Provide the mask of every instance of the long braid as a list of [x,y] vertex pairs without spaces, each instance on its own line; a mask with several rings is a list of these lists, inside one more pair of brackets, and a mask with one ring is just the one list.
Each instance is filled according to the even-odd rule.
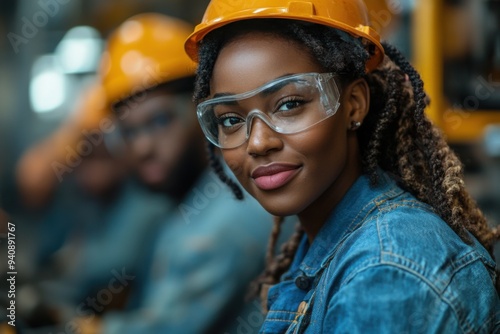
[[[371,176],[378,167],[390,172],[401,181],[401,185],[415,194],[417,198],[426,201],[427,197],[426,186],[429,173],[420,149],[423,146],[414,140],[417,136],[413,116],[416,103],[413,98],[413,92],[408,76],[395,65],[387,56],[378,69],[365,77],[370,87],[371,95],[380,97],[380,99],[371,101],[370,109],[363,126],[358,133],[365,173]],[[420,174],[425,180],[413,177]],[[373,183],[375,178],[371,177]],[[393,128],[397,129],[394,133]]]
[[[422,139],[419,146],[424,159],[430,163],[428,167],[432,178],[433,186],[428,189],[414,189],[414,193],[422,195],[427,193],[429,197],[420,199],[430,204],[437,203],[433,205],[440,215],[464,240],[468,240],[466,230],[470,231],[477,239],[491,251],[495,236],[488,226],[484,217],[466,190],[463,180],[463,169],[462,165],[445,141],[440,131],[432,125],[425,115],[424,110],[427,104],[422,80],[417,72],[401,54],[398,50],[389,45],[385,44],[386,53],[409,77],[414,90],[414,98],[416,102],[413,115],[409,115],[415,120],[416,128],[418,135],[416,139],[418,144],[419,135]],[[412,180],[422,180],[419,174],[411,176]]]
[[[370,177],[372,183],[377,183],[377,176],[376,171],[379,166],[386,170],[390,170],[394,164],[394,157],[389,157],[383,158],[383,152],[394,146],[394,141],[387,139],[385,133],[388,129],[396,123],[398,116],[397,108],[402,98],[402,94],[396,89],[400,81],[401,74],[395,71],[389,71],[384,79],[385,82],[388,82],[386,92],[384,92],[386,102],[384,107],[374,104],[371,108],[365,120],[365,129],[359,129],[362,134],[370,134],[370,140],[364,139],[366,147],[362,153],[364,157],[363,162],[365,171]],[[373,81],[370,87],[374,87]],[[366,78],[370,83],[369,77]]]
[[207,141],[207,149],[209,157],[209,163],[211,167],[215,172],[219,178],[222,182],[229,186],[235,196],[238,200],[242,200],[244,197],[243,193],[240,187],[225,173],[222,165],[215,152],[215,146]]
[[280,235],[281,225],[284,221],[284,217],[274,217],[274,221],[273,228],[267,250],[266,257],[266,265],[264,271],[253,281],[249,290],[248,297],[252,298],[260,295],[264,303],[265,301],[263,297],[267,294],[268,287],[279,282],[281,276],[287,271],[291,264],[301,241],[304,235],[304,231],[299,223],[296,224],[295,231],[288,241],[284,243],[281,247],[279,255],[275,256],[276,246]]
[[[265,268],[270,268],[275,258],[276,245],[281,231],[281,224],[283,223],[284,217],[274,216],[273,219],[273,227],[271,233],[270,239],[268,243],[265,259]],[[249,299],[259,295],[261,288],[262,284],[268,281],[265,275],[265,271],[251,283],[247,297]]]
[[274,216],[273,219],[273,228],[271,234],[270,241],[268,244],[266,255],[266,266],[270,266],[272,261],[274,261],[275,254],[277,241],[279,237],[281,230],[281,224],[283,223],[284,217]]

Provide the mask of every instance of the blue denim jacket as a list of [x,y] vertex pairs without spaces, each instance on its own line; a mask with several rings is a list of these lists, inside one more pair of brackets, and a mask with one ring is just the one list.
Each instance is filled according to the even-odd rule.
[[458,236],[431,208],[397,186],[393,180],[384,174],[378,187],[371,187],[367,177],[361,176],[344,197],[310,246],[306,236],[302,241],[290,269],[282,277],[280,283],[269,289],[268,300],[269,312],[260,333],[492,333],[500,332],[500,300],[494,287],[495,275],[495,262],[474,237],[470,245],[462,241]]

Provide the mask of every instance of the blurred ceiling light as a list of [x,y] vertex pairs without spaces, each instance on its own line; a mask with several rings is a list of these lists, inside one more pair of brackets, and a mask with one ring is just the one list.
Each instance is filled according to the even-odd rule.
[[492,124],[487,126],[485,130],[484,142],[487,154],[491,157],[496,158],[500,158],[500,124]]
[[103,48],[103,41],[98,31],[94,28],[87,26],[79,26],[71,29],[66,33],[56,48],[55,53],[59,60],[63,69],[66,74],[73,74],[95,72],[98,66]]
[[33,65],[29,91],[31,106],[36,113],[46,113],[54,111],[58,108],[63,105],[66,95],[66,78],[54,55],[45,55],[37,58]]

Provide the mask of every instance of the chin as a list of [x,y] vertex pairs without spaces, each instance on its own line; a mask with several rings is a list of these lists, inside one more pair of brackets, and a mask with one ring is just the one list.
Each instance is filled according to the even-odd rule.
[[258,201],[261,206],[270,214],[276,216],[284,217],[298,214],[305,205],[301,205],[295,201],[290,201],[291,196],[285,193],[281,190],[267,191],[263,191],[254,187],[245,184],[243,187],[254,199]]
[[298,210],[298,206],[288,201],[284,200],[261,200],[260,198],[256,198],[260,204],[266,211],[275,216],[283,217],[290,216],[298,214],[302,210]]
[[166,182],[163,180],[153,181],[145,179],[139,175],[137,175],[137,179],[148,189],[151,191],[156,192],[164,192],[167,187]]

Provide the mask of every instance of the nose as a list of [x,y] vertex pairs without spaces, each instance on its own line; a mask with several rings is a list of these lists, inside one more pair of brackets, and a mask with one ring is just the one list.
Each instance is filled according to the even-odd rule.
[[279,134],[270,128],[263,120],[258,117],[256,117],[249,121],[248,127],[250,127],[249,131],[247,147],[247,154],[254,156],[261,156],[266,155],[274,151],[278,151],[283,148],[283,143],[281,139]]
[[130,147],[133,155],[140,159],[143,159],[148,157],[152,154],[153,148],[154,143],[153,142],[152,136],[145,131],[140,131],[137,136],[137,137],[133,139],[130,143]]

